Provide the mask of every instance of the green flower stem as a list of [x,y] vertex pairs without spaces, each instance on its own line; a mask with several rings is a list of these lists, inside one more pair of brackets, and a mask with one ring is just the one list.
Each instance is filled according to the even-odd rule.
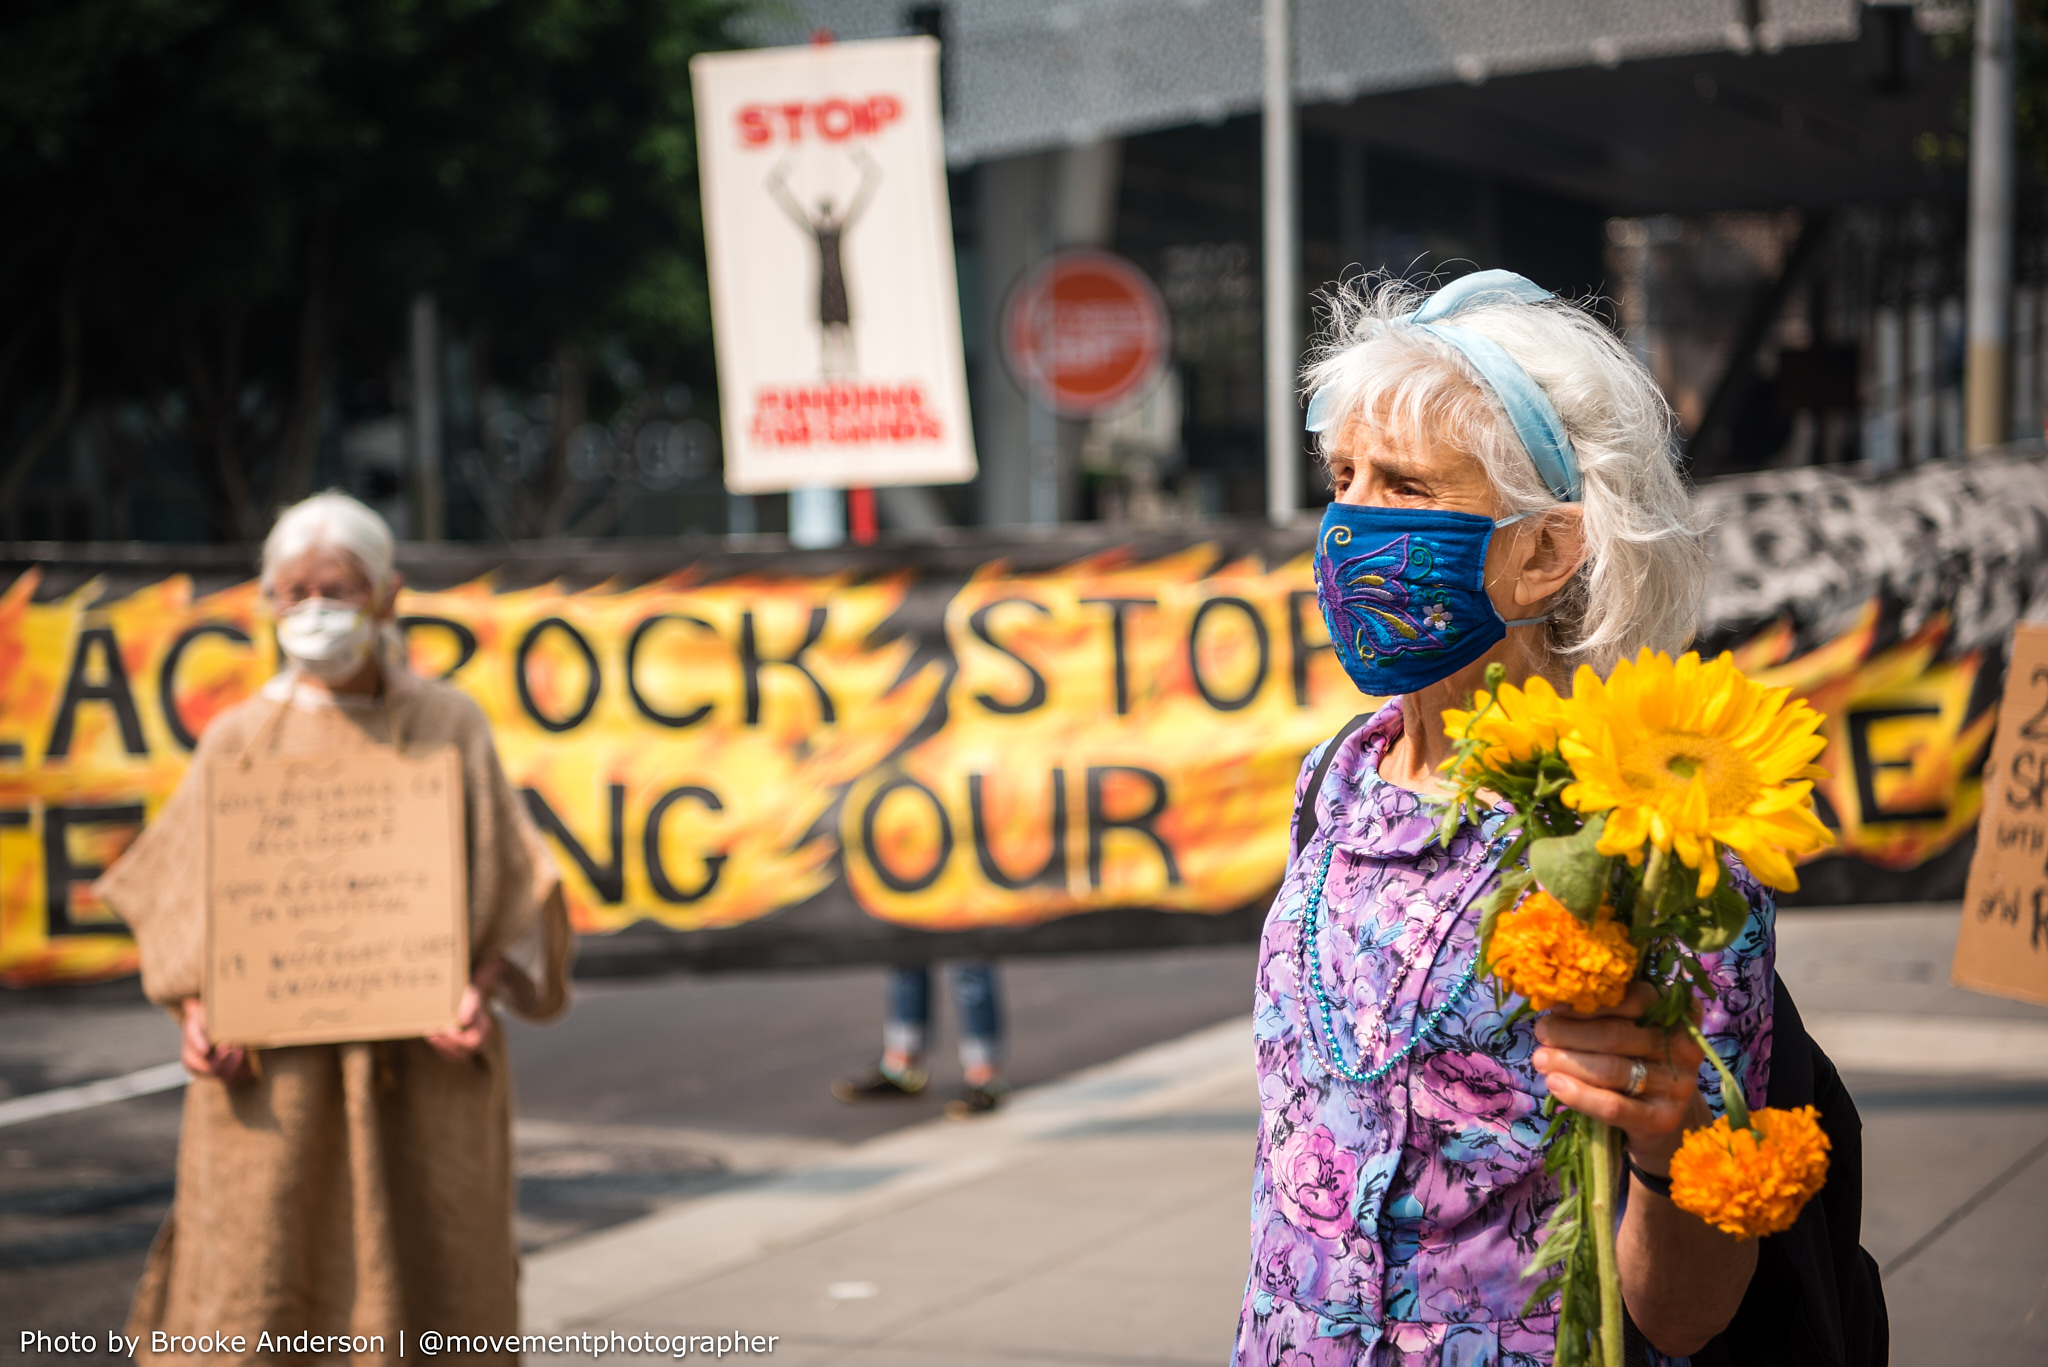
[[1725,1115],[1732,1129],[1753,1129],[1750,1114],[1742,1088],[1711,1043],[1700,1029],[1697,1023],[1687,1018],[1686,1027],[1694,1040],[1700,1045],[1720,1076]]
[[[1669,873],[1671,858],[1670,852],[1652,844],[1648,854],[1643,878],[1637,902],[1638,908],[1648,908],[1646,922],[1654,920],[1657,908],[1661,903]],[[1640,910],[1638,916],[1645,916]]]
[[1618,1268],[1615,1205],[1621,1133],[1604,1122],[1589,1119],[1585,1177],[1599,1285],[1599,1355],[1602,1367],[1624,1367],[1624,1320]]

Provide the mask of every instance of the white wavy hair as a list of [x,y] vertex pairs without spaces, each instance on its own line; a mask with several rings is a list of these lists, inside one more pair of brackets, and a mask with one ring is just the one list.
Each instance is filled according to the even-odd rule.
[[[1645,368],[1597,318],[1580,306],[1556,300],[1475,304],[1444,320],[1492,339],[1526,370],[1552,401],[1573,443],[1581,471],[1586,561],[1553,605],[1547,640],[1553,656],[1567,663],[1586,662],[1602,673],[1643,646],[1675,652],[1690,642],[1697,624],[1708,569],[1690,492],[1677,467],[1672,411]],[[1500,401],[1458,349],[1401,320],[1425,301],[1427,292],[1405,279],[1377,273],[1348,282],[1322,299],[1325,321],[1302,378],[1308,393],[1329,386],[1331,423],[1317,438],[1323,459],[1354,417],[1406,438],[1425,433],[1479,459],[1500,497],[1499,517],[1557,507]]]
[[331,490],[311,496],[281,513],[263,544],[261,560],[261,585],[266,592],[272,591],[277,572],[312,549],[324,548],[344,553],[360,566],[370,581],[374,599],[381,604],[392,582],[395,564],[395,541],[388,524],[377,512],[345,493]]
[[[266,595],[273,591],[276,574],[310,550],[324,548],[340,552],[356,562],[371,583],[373,609],[388,607],[395,584],[395,539],[389,526],[379,513],[343,492],[329,490],[312,496],[286,509],[278,517],[262,546],[260,584]],[[411,678],[403,637],[394,621],[384,621],[376,632],[374,652],[386,680],[395,687]]]

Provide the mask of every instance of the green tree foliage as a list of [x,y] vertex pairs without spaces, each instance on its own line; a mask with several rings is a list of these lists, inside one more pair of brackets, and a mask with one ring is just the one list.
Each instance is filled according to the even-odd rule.
[[2015,129],[2021,155],[2029,161],[2040,179],[2048,183],[2048,4],[2038,0],[2018,0],[2015,17]]
[[[119,402],[144,415],[155,444],[192,453],[212,526],[224,538],[258,535],[271,508],[308,491],[341,376],[381,374],[401,347],[407,300],[431,290],[488,371],[525,382],[540,373],[554,391],[547,452],[515,531],[558,531],[566,445],[607,374],[708,374],[709,327],[687,62],[697,51],[730,46],[731,0],[16,0],[0,12],[0,332],[0,500],[8,499],[81,410]],[[634,357],[631,367],[594,365],[605,351]]]
[[[2014,65],[2014,129],[2019,156],[2033,168],[2037,178],[2048,184],[2048,0],[2015,0],[2013,43]],[[1931,48],[1939,60],[1971,62],[1975,33],[1974,6],[1966,0],[1946,0],[1942,4],[1928,6],[1929,21],[1937,25]],[[1916,141],[1917,156],[1931,166],[1967,167],[1969,155],[1970,96],[1967,86],[1952,110],[1952,128],[1945,133],[1927,130]]]

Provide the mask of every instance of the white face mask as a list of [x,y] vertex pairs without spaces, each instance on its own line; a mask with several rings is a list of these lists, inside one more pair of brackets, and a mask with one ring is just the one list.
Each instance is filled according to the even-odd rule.
[[323,683],[339,683],[358,673],[369,654],[375,630],[365,609],[328,599],[311,598],[293,607],[280,615],[277,630],[280,647],[296,666]]

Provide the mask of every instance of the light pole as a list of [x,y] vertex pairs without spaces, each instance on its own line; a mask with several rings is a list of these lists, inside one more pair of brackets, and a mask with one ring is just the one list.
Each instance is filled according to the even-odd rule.
[[2012,278],[2014,145],[2013,0],[1978,0],[1973,81],[1967,272],[1966,447],[1973,450],[2000,444],[2009,437],[2007,390],[2011,328],[2009,311]]
[[1262,37],[1264,62],[1263,140],[1264,330],[1267,491],[1269,519],[1278,527],[1292,523],[1298,507],[1301,442],[1297,382],[1299,330],[1297,296],[1299,290],[1296,123],[1293,90],[1293,39],[1289,0],[1264,0]]
[[414,297],[409,316],[409,354],[411,378],[411,445],[413,457],[413,518],[410,533],[413,540],[441,541],[446,535],[443,491],[440,350],[436,300],[424,291]]

